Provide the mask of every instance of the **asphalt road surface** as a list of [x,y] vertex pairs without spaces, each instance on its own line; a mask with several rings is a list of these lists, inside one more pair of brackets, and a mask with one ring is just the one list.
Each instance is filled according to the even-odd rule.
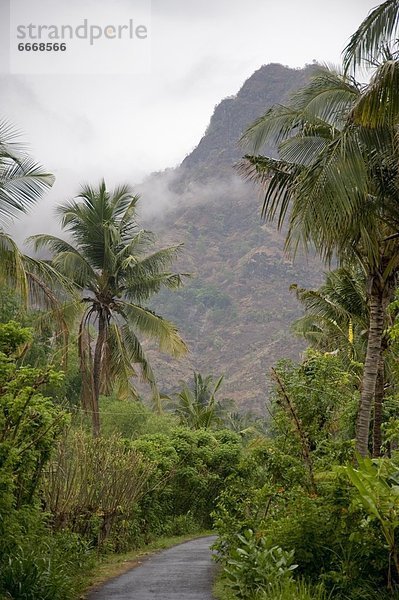
[[88,596],[88,600],[213,600],[212,589],[215,565],[211,558],[210,546],[215,541],[216,537],[207,537],[190,541],[171,548],[151,557],[141,565],[110,581]]

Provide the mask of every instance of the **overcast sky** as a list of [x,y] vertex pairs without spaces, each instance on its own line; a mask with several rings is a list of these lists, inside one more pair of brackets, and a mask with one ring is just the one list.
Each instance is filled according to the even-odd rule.
[[[339,63],[341,52],[350,35],[377,1],[367,0],[152,0],[150,34],[152,58],[150,71],[146,74],[94,75],[20,75],[1,74],[0,114],[13,122],[23,131],[35,157],[59,178],[52,194],[53,198],[72,193],[84,181],[94,181],[103,174],[110,183],[123,179],[135,184],[152,171],[176,166],[198,142],[208,123],[214,107],[222,98],[236,93],[246,79],[263,64],[278,62],[293,67],[300,67],[315,60]],[[85,16],[85,6],[92,0],[61,0],[75,16]],[[114,6],[120,2],[134,10],[135,0],[96,0],[96,6]],[[1,18],[0,33],[4,39],[9,23]],[[52,7],[59,5],[57,0],[52,0]],[[0,0],[3,9],[7,0]]]

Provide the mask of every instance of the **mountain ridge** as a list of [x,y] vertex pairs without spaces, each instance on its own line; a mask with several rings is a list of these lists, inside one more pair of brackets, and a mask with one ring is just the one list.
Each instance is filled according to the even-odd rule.
[[[293,282],[305,287],[316,287],[321,281],[321,264],[312,257],[298,256],[294,263],[284,254],[284,232],[278,232],[274,224],[262,222],[260,216],[261,200],[255,187],[239,178],[234,169],[243,152],[238,143],[244,130],[274,104],[280,103],[308,80],[313,66],[295,70],[274,63],[263,66],[248,78],[235,96],[224,99],[216,106],[207,130],[196,147],[175,170],[153,175],[165,186],[165,193],[173,193],[174,202],[162,219],[151,223],[163,244],[184,241],[184,250],[176,267],[182,272],[194,272],[195,276],[184,288],[175,292],[162,291],[152,304],[153,308],[176,323],[183,337],[189,342],[190,354],[179,361],[161,356],[153,348],[149,350],[163,393],[172,393],[180,379],[188,380],[194,370],[215,375],[226,374],[222,393],[234,399],[239,407],[257,411],[263,411],[268,393],[267,376],[272,365],[281,357],[297,358],[305,345],[290,334],[290,325],[301,313],[301,308],[289,288]],[[274,148],[265,148],[269,154],[276,153]]]

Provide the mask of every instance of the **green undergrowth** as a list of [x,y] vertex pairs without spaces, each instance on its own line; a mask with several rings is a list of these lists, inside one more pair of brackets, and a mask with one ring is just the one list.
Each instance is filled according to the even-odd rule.
[[[329,600],[330,596],[325,592],[321,586],[310,586],[302,581],[289,580],[274,583],[270,585],[268,591],[264,591],[247,599],[249,600]],[[231,590],[227,584],[222,572],[216,580],[213,589],[214,596],[216,600],[237,600],[237,596]]]

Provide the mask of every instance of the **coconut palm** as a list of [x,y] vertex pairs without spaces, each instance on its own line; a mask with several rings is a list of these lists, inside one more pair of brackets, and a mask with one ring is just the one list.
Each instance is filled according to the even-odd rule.
[[[293,328],[296,334],[306,339],[314,348],[325,352],[338,353],[350,369],[354,364],[364,362],[366,352],[369,314],[364,273],[357,269],[342,268],[326,273],[325,282],[318,290],[303,289],[295,285],[291,286],[305,309],[305,315],[295,322]],[[385,391],[385,385],[390,378],[390,362],[388,353],[383,352],[378,371],[374,399],[373,426],[372,443],[374,456],[380,456],[382,441],[382,408]],[[388,338],[384,335],[382,342],[383,351],[388,348]]]
[[131,380],[136,374],[133,364],[138,364],[144,379],[150,383],[159,411],[160,402],[154,374],[139,338],[140,334],[158,341],[160,349],[176,356],[186,352],[186,346],[173,324],[147,308],[142,304],[163,287],[174,288],[181,286],[182,276],[163,270],[173,262],[180,249],[180,245],[154,250],[154,235],[137,227],[135,212],[139,197],[127,186],[119,186],[110,194],[103,180],[96,189],[85,185],[76,199],[60,206],[57,211],[61,218],[62,226],[69,236],[70,241],[44,234],[33,236],[32,241],[36,250],[46,248],[52,255],[51,265],[60,274],[73,282],[81,292],[81,302],[84,308],[79,327],[79,353],[82,378],[82,406],[92,417],[93,433],[98,436],[100,428],[98,400],[100,393],[116,392],[121,397],[138,397]]
[[305,309],[305,315],[295,321],[294,326],[295,333],[305,338],[312,346],[321,351],[328,352],[339,352],[341,356],[349,362],[354,360],[363,362],[366,350],[368,322],[369,318],[366,294],[366,283],[364,275],[360,270],[343,268],[325,273],[325,282],[316,290],[301,288],[296,285],[290,286]]
[[[388,304],[392,299],[399,267],[399,248],[397,238],[399,227],[399,213],[398,160],[395,129],[386,124],[376,129],[364,126],[354,119],[355,111],[366,95],[371,93],[370,88],[364,89],[352,79],[329,68],[318,69],[310,82],[292,98],[288,105],[274,107],[250,127],[243,138],[251,145],[252,155],[247,155],[240,167],[245,176],[261,183],[266,190],[262,213],[265,218],[272,219],[277,217],[279,227],[288,222],[286,247],[294,253],[300,244],[307,250],[311,244],[327,263],[335,256],[342,265],[355,261],[362,266],[366,277],[370,320],[356,435],[357,449],[362,456],[367,453],[370,419],[381,355],[382,343]],[[279,160],[258,154],[265,142],[278,144]]]
[[215,425],[220,424],[227,407],[227,402],[217,400],[216,395],[223,381],[223,376],[219,377],[214,383],[214,378],[210,375],[203,377],[201,374],[194,372],[192,385],[184,384],[180,392],[176,395],[174,405],[174,412],[179,418],[182,424],[193,429],[207,429]]

